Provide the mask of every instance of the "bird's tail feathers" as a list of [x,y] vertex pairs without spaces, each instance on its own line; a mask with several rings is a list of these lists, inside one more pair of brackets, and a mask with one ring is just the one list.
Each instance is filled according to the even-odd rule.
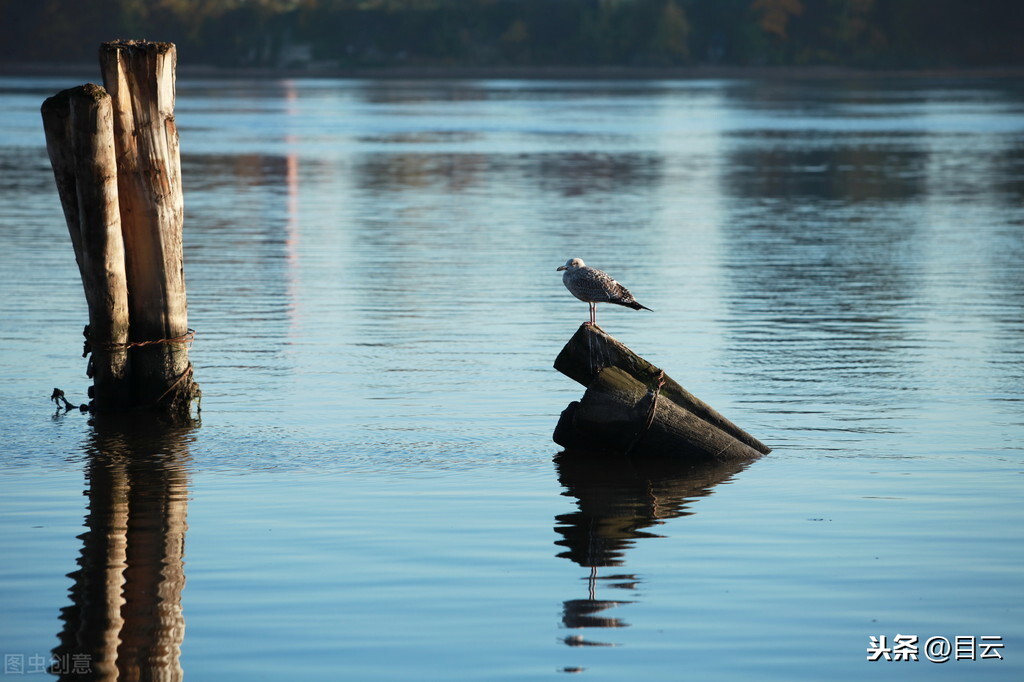
[[653,311],[653,310],[635,301],[631,301],[627,302],[623,301],[612,301],[610,302],[637,310],[645,309],[643,310]]

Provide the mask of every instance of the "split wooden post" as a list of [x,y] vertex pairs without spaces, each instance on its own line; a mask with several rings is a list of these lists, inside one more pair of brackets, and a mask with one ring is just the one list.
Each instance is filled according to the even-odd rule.
[[112,100],[120,212],[126,252],[126,271],[129,293],[130,339],[135,345],[132,360],[132,382],[136,400],[141,404],[152,404],[165,400],[189,403],[194,394],[188,351],[189,334],[182,248],[183,204],[178,133],[174,118],[176,50],[174,44],[143,41],[112,41],[100,47],[100,64],[105,86]]
[[132,404],[127,347],[129,329],[128,294],[125,271],[125,258],[118,199],[111,100],[104,89],[92,83],[60,92],[45,101],[41,109],[47,148],[84,288],[89,312],[89,324],[86,329],[87,349],[92,351],[89,373],[94,382],[94,407],[99,410],[124,409]]
[[728,460],[733,459],[752,459],[771,452],[769,448],[690,393],[660,370],[596,326],[584,324],[556,357],[555,369],[589,387],[581,401],[570,404],[561,416],[553,437],[556,442],[565,447],[586,448],[617,452],[640,450],[678,453],[692,459]]
[[183,205],[178,135],[173,117],[176,49],[173,44],[138,41],[115,41],[101,45],[100,60],[106,89],[92,83],[67,90],[45,100],[41,110],[50,160],[86,294],[90,322],[86,330],[86,352],[92,352],[88,373],[93,380],[91,409],[100,412],[149,407],[173,416],[187,415],[192,401],[200,395],[187,354],[193,333],[188,328],[182,247]]

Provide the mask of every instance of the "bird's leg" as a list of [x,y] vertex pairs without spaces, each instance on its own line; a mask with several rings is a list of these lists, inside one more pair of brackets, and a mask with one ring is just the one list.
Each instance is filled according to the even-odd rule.
[[596,302],[589,302],[590,310],[590,324],[596,327]]

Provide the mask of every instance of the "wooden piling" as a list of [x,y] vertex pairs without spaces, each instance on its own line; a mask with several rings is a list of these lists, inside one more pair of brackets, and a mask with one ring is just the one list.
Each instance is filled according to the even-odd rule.
[[106,89],[90,84],[66,90],[46,100],[41,109],[50,160],[89,305],[89,324],[86,330],[86,353],[92,352],[88,373],[93,379],[91,410],[100,411],[148,408],[173,415],[187,415],[192,401],[200,395],[187,354],[193,334],[188,328],[182,247],[183,206],[178,135],[173,117],[176,50],[173,44],[138,41],[114,41],[101,45],[100,62]]
[[[605,368],[614,367],[637,382],[645,393],[658,385],[659,403],[674,403],[682,411],[678,414],[663,411],[667,418],[673,423],[682,423],[683,415],[692,415],[696,422],[686,417],[685,421],[697,429],[703,422],[760,454],[766,454],[771,451],[766,445],[730,421],[709,405],[692,394],[658,368],[595,325],[583,324],[556,357],[554,368],[587,387],[592,386]],[[615,400],[626,401],[637,391],[636,387],[626,387],[622,378],[613,373],[605,376],[588,405],[593,410],[609,396]],[[694,435],[694,440],[711,445],[701,428]],[[728,451],[739,452],[738,448],[732,447]],[[626,403],[622,401],[621,409],[626,409]],[[635,401],[631,409],[638,409]]]
[[115,162],[111,99],[101,86],[86,84],[60,93],[46,100],[41,109],[48,152],[84,288],[89,311],[88,348],[92,353],[89,372],[94,382],[94,405],[98,410],[121,409],[131,406],[132,400],[128,372],[127,343],[129,330],[128,295]]
[[188,323],[182,247],[183,205],[178,134],[174,120],[176,49],[173,44],[142,41],[113,41],[102,44],[99,55],[104,84],[112,101],[120,210],[126,255],[126,271],[129,293],[130,339],[134,344],[132,362],[132,383],[136,400],[141,404],[191,399],[194,391],[188,354]]

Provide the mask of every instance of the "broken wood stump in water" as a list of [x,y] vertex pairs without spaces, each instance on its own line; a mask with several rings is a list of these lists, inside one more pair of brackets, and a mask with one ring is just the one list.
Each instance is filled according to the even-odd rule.
[[714,460],[752,459],[771,452],[769,448],[690,393],[660,370],[595,325],[583,324],[555,360],[554,368],[588,387],[581,401],[571,403],[562,414],[552,438],[562,447],[629,453],[636,451],[673,453],[693,459]]
[[176,50],[173,44],[142,41],[113,41],[100,46],[100,62],[105,88],[90,84],[64,91],[46,100],[41,109],[49,156],[86,293],[90,322],[86,332],[86,353],[92,353],[88,373],[93,379],[91,410],[106,411],[147,407],[170,413],[186,413],[200,392],[193,379],[188,353],[193,333],[188,327],[182,249],[183,205],[178,137],[173,115]]
[[61,92],[45,101],[41,110],[49,155],[85,292],[89,313],[88,342],[93,354],[90,364],[94,387],[94,407],[99,410],[124,409],[132,404],[127,347],[129,329],[128,292],[125,270],[125,258],[118,198],[111,100],[105,89],[93,84],[87,84]]

